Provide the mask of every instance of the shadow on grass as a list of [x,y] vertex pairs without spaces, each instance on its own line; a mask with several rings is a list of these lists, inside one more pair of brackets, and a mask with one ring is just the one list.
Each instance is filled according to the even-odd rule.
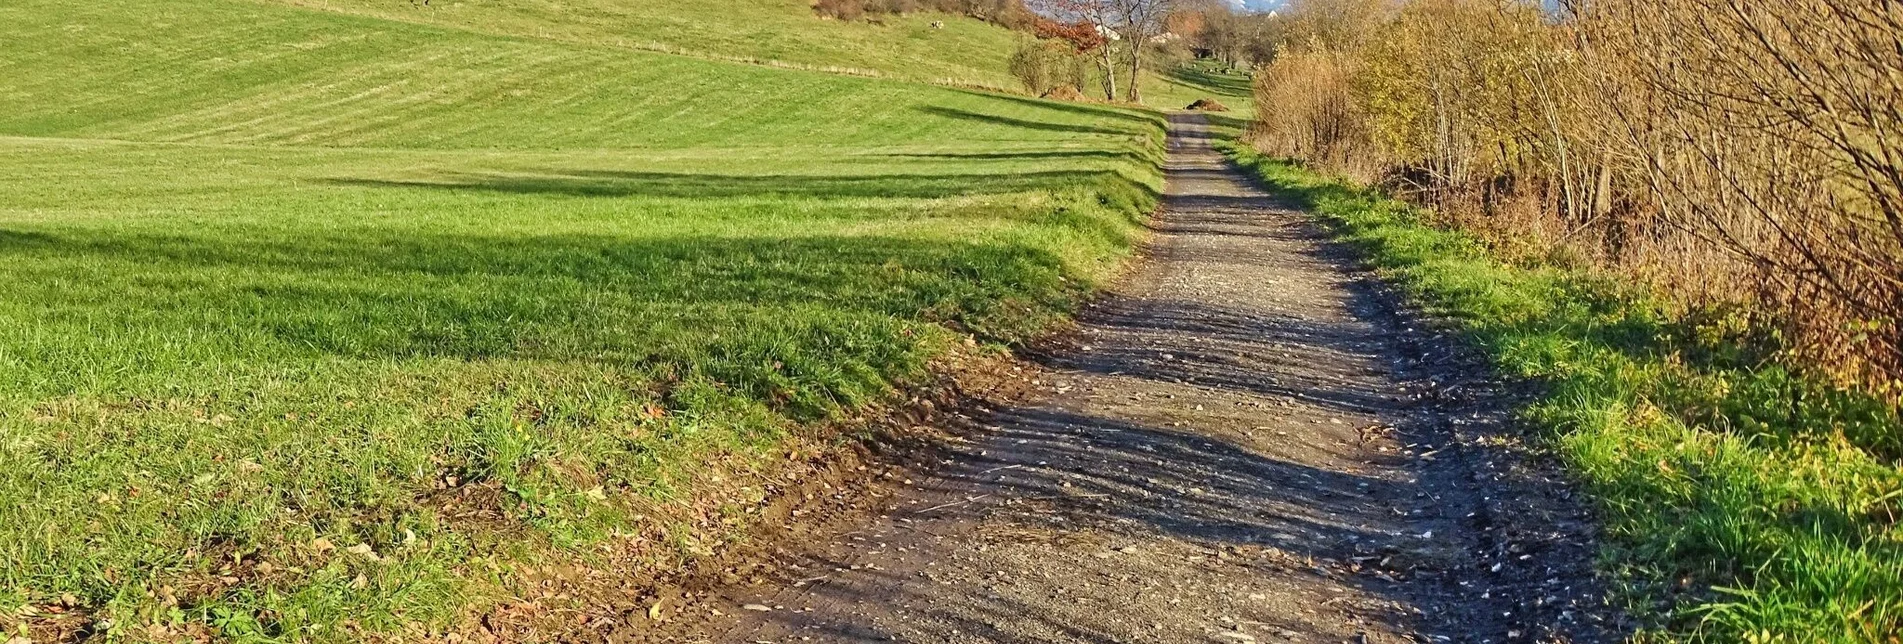
[[1159,113],[1132,108],[1121,108],[1105,105],[1078,102],[1035,99],[1017,95],[988,93],[969,90],[959,90],[973,95],[1039,109],[1059,111],[1084,116],[1140,126],[1140,130],[1121,132],[1127,134],[1141,134],[1146,132],[1160,134],[1166,132],[1169,126],[1168,118]]
[[[46,357],[52,369],[62,360],[81,360],[156,332],[183,342],[226,346],[216,351],[267,361],[317,353],[359,359],[555,359],[696,370],[767,400],[781,400],[799,416],[813,417],[879,389],[888,378],[916,367],[921,325],[944,325],[1002,343],[1022,341],[1078,304],[1085,290],[1060,259],[1046,250],[1020,245],[872,236],[623,238],[603,235],[509,236],[394,234],[289,234],[235,238],[114,234],[8,235],[0,238],[0,263],[49,267],[12,275],[16,286],[39,295],[35,308],[88,321],[70,335],[92,341]],[[76,287],[60,266],[87,266],[89,272]],[[117,339],[116,328],[137,329],[125,340]],[[48,280],[68,282],[65,289],[50,288]]]
[[1137,153],[1126,151],[1094,150],[1055,150],[1035,152],[982,153],[907,153],[882,155],[897,158],[963,160],[1057,160],[1102,159],[1136,162],[1143,161],[1143,157]]
[[1163,73],[1164,80],[1198,91],[1226,97],[1245,97],[1250,95],[1252,91],[1251,78],[1245,74],[1232,74],[1224,73],[1216,66],[1205,64],[1189,64],[1176,66]]
[[453,191],[477,191],[532,195],[562,195],[584,197],[618,197],[639,196],[673,198],[800,197],[823,198],[927,198],[1024,192],[1064,186],[1094,186],[1125,190],[1155,191],[1110,170],[1060,170],[987,174],[792,175],[734,175],[553,169],[515,173],[446,173],[430,179],[401,179],[343,178],[327,180],[334,185],[379,188],[414,188]]
[[938,117],[956,119],[1009,127],[1070,134],[1104,135],[1109,136],[1135,136],[1144,134],[1141,128],[1114,128],[1095,125],[1085,125],[1045,122],[1000,115],[988,114],[960,109],[937,106],[924,106],[916,108],[920,112]]
[[1232,116],[1220,113],[1204,112],[1205,116],[1213,126],[1228,133],[1230,139],[1240,135],[1247,129],[1251,122],[1249,117]]

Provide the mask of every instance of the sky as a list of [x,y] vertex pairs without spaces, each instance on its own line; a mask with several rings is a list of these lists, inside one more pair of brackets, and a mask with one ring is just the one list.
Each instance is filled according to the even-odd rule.
[[1230,0],[1231,3],[1241,8],[1258,11],[1265,11],[1277,8],[1278,6],[1282,4],[1282,0]]

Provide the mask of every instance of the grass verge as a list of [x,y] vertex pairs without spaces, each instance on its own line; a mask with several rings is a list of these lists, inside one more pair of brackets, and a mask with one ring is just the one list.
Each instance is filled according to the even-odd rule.
[[1422,211],[1372,191],[1231,145],[1229,153],[1281,194],[1295,198],[1429,312],[1456,323],[1492,360],[1503,376],[1544,382],[1545,394],[1524,416],[1551,430],[1552,443],[1596,500],[1603,525],[1605,567],[1646,629],[1640,641],[1778,642],[1896,642],[1903,632],[1903,434],[1896,412],[1866,397],[1816,385],[1769,360],[1763,344],[1720,312],[1673,310],[1631,288],[1561,265],[1513,265],[1491,257],[1481,243],[1468,235],[1424,224]]

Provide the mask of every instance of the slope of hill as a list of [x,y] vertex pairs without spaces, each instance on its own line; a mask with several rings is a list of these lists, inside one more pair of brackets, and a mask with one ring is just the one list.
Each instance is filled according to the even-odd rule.
[[817,20],[809,0],[544,0],[505,3],[497,0],[438,0],[428,5],[400,0],[269,0],[305,7],[470,30],[490,34],[563,41],[620,48],[654,50],[698,56],[769,62],[872,74],[914,80],[954,80],[1003,86],[1015,84],[1005,71],[1006,62],[1020,34],[970,18],[940,14],[917,14],[881,17],[878,22]]
[[238,0],[140,0],[81,4],[28,0],[0,6],[11,39],[0,63],[0,253],[0,561],[0,612],[25,615],[36,639],[102,632],[123,640],[350,641],[455,629],[509,598],[531,600],[522,571],[569,562],[616,570],[717,550],[763,494],[768,476],[839,445],[825,428],[926,378],[926,365],[970,337],[1000,344],[1024,340],[1063,316],[1127,254],[1158,186],[1159,117],[1151,113],[997,96],[919,84],[742,65]]
[[[22,2],[0,9],[0,15],[25,35],[24,46],[9,51],[0,85],[10,104],[0,119],[0,132],[36,136],[66,136],[166,141],[416,147],[537,148],[777,144],[892,143],[941,136],[983,120],[958,110],[1009,103],[952,90],[812,73],[799,73],[647,53],[508,38],[262,4],[216,2],[142,8],[113,3],[74,5]],[[1088,122],[1090,111],[1048,110],[1061,121]],[[1011,127],[993,127],[993,136],[1019,136]]]

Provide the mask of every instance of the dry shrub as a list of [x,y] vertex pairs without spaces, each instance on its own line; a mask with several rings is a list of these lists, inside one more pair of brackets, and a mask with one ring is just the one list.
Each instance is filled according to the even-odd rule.
[[1055,40],[1027,40],[1014,52],[1008,63],[1009,72],[1019,80],[1031,95],[1048,96],[1060,88],[1066,88],[1079,95],[1088,82],[1090,73],[1090,62],[1065,41]]
[[1903,17],[1892,4],[1852,0],[1794,0],[1783,3],[1753,3],[1740,0],[1603,0],[1582,13],[1583,44],[1594,57],[1600,91],[1611,90],[1603,115],[1615,128],[1611,138],[1647,185],[1663,222],[1725,252],[1754,290],[1754,300],[1780,324],[1793,350],[1841,381],[1863,383],[1893,397],[1903,393],[1903,160],[1903,145],[1896,128],[1903,120]]
[[1356,11],[1349,0],[1312,0],[1293,9],[1289,32],[1308,35],[1258,72],[1256,144],[1268,153],[1299,158],[1360,178],[1381,178],[1512,255],[1571,258],[1645,281],[1688,307],[1718,306],[1743,313],[1754,327],[1773,331],[1796,365],[1896,400],[1903,392],[1903,142],[1903,16],[1887,5],[1856,0],[1795,0],[1786,4],[1735,0],[1595,0],[1578,3],[1560,18],[1519,0],[1413,0],[1391,12],[1378,0]]
[[865,3],[861,0],[815,0],[813,7],[815,12],[820,16],[848,21],[858,20],[865,15]]
[[819,16],[849,21],[921,11],[937,11],[971,17],[1009,28],[1028,31],[1034,29],[1041,21],[1041,17],[1024,6],[1022,0],[814,0],[813,9]]
[[1227,106],[1214,99],[1206,98],[1201,98],[1188,105],[1185,109],[1199,111],[1226,112],[1231,111]]
[[1042,94],[1043,98],[1054,100],[1077,102],[1085,102],[1089,100],[1078,88],[1068,85],[1063,85],[1054,88]]
[[1284,48],[1271,64],[1258,70],[1254,82],[1258,115],[1248,135],[1253,144],[1270,154],[1301,159],[1331,170],[1365,179],[1374,176],[1382,164],[1370,138],[1366,118],[1350,89],[1355,60],[1319,45],[1300,51]]
[[1378,26],[1389,19],[1402,1],[1398,0],[1300,0],[1286,4],[1279,11],[1279,26],[1286,43],[1291,43],[1310,49],[1323,48],[1339,52],[1357,52],[1373,37]]

